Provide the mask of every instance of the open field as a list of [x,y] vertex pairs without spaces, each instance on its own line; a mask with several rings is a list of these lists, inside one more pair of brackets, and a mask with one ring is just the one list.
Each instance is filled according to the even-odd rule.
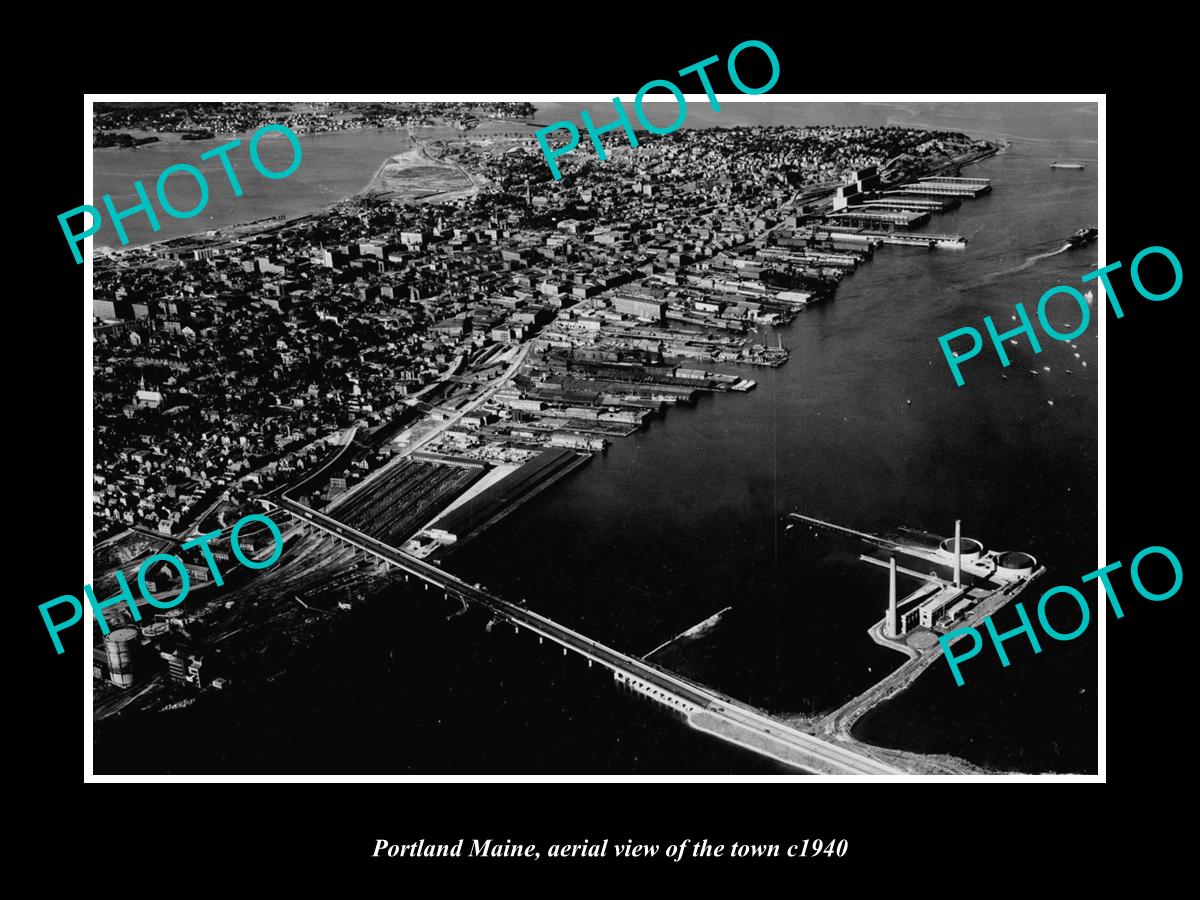
[[428,197],[436,196],[444,199],[444,195],[454,192],[474,190],[473,182],[460,168],[445,163],[432,156],[423,143],[412,149],[389,158],[382,164],[364,193],[393,195],[397,199],[419,200]]

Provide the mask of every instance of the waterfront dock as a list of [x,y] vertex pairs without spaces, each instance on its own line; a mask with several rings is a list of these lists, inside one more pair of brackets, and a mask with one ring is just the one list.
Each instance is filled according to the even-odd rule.
[[[899,668],[815,723],[817,733],[848,741],[853,724],[869,710],[906,689],[926,669],[943,655],[940,637],[961,628],[974,627],[1016,597],[1046,570],[1030,555],[1021,551],[987,551],[979,540],[962,536],[960,523],[956,522],[955,537],[939,539],[935,534],[902,542],[854,530],[793,512],[787,516],[795,522],[852,536],[888,552],[888,561],[860,554],[861,561],[890,570],[888,600],[883,617],[868,629],[869,637],[876,643],[909,657]],[[897,595],[897,573],[917,579],[922,583],[904,598]],[[953,574],[940,575],[937,568],[926,572],[898,564],[898,557],[932,563]]]
[[867,237],[878,240],[886,244],[905,246],[914,246],[934,248],[964,249],[968,239],[956,234],[863,231]]
[[906,246],[937,247],[955,249],[965,248],[968,240],[960,235],[954,234],[889,230],[862,226],[830,224],[823,227],[830,237],[842,242],[853,243],[860,243],[865,247],[873,248],[881,244],[888,244]]
[[978,197],[989,192],[991,188],[990,179],[944,176],[928,176],[920,179],[916,183],[901,186],[899,190],[908,193],[937,196]]

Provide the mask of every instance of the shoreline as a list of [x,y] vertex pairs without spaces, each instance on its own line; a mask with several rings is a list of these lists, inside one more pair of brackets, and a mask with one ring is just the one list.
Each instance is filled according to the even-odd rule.
[[[140,137],[156,137],[158,145],[176,145],[197,144],[208,140],[219,141],[237,137],[246,138],[252,135],[254,131],[214,131],[212,138],[183,138],[184,132],[151,130],[135,128],[97,128],[93,122],[92,135],[92,152],[107,150],[137,150],[139,145],[126,147],[120,146],[96,147],[94,143],[96,134],[128,134],[136,139]],[[349,133],[369,131],[407,131],[411,134],[413,128],[441,128],[459,130],[454,124],[444,122],[431,125],[381,125],[375,124],[344,128],[294,130],[299,137]],[[523,126],[537,127],[530,116],[510,119],[481,119],[479,125],[463,130],[461,134],[471,134],[491,122],[502,123],[506,126],[524,127]]]
[[[399,153],[392,154],[381,163],[368,183],[354,198],[389,198],[415,204],[441,200],[450,201],[475,192],[478,186],[470,174],[458,164],[448,162],[432,152],[432,142],[426,139],[412,138],[412,146]],[[402,174],[411,168],[436,169],[435,173],[410,176]],[[467,183],[461,186],[441,184],[443,180],[460,176]],[[389,173],[391,167],[395,172]]]
[[[374,174],[364,187],[352,194],[322,206],[298,213],[282,213],[248,221],[195,232],[185,235],[116,248],[106,245],[94,248],[92,253],[114,256],[162,247],[177,249],[173,245],[191,241],[200,243],[239,239],[267,233],[272,229],[285,227],[311,217],[328,213],[343,203],[368,196],[367,191],[374,179]],[[227,231],[231,232],[236,229],[247,229],[246,234],[224,235]],[[386,159],[378,169],[377,173],[387,164]]]
[[[342,203],[365,198],[396,199],[397,190],[371,189],[391,161],[404,153],[422,152],[426,160],[450,168],[449,164],[428,154],[429,139],[414,136],[412,126],[380,127],[352,129],[323,132],[305,132],[312,135],[341,133],[352,131],[404,131],[412,146],[400,152],[385,157],[360,189],[337,200],[297,213],[284,213],[243,222],[236,222],[214,228],[200,230],[175,237],[116,247],[106,244],[92,247],[92,256],[119,257],[127,253],[164,247],[175,249],[176,242],[196,241],[201,242],[245,239],[296,223],[312,216],[326,214]],[[924,174],[934,175],[953,167],[963,168],[1008,151],[1012,145],[1010,141],[992,141],[994,147],[970,156],[965,160],[954,160],[942,164]],[[452,166],[467,176],[469,184],[465,188],[449,191],[433,191],[421,197],[413,197],[406,201],[414,204],[456,199],[462,193],[480,187],[460,167]],[[138,148],[93,148],[93,154],[99,150],[125,150]],[[216,137],[244,135],[249,133],[233,133]],[[245,234],[236,234],[235,229],[247,229]],[[171,144],[197,143],[178,140]],[[705,126],[697,130],[707,130],[717,126]],[[220,233],[231,232],[227,237]]]
[[[318,214],[317,210],[293,216],[273,216],[247,223],[214,230],[222,232],[239,228],[251,228],[255,226],[261,226],[265,232],[268,227],[285,227],[288,222],[298,222]],[[366,193],[392,157],[388,157],[380,166],[365,187],[357,194],[353,194],[332,204],[324,209],[331,209]],[[1002,147],[982,154],[965,163],[958,164],[963,167],[978,162],[992,155],[997,155],[1006,151],[1010,145],[1006,144]],[[902,751],[893,751],[886,748],[878,748],[868,743],[867,747],[877,751],[899,753]],[[187,236],[161,241],[155,243],[168,244],[178,241],[186,240]],[[149,245],[140,245],[126,249],[141,249]],[[880,704],[888,699],[884,697]]]
[[[407,153],[419,152],[430,162],[445,165],[441,160],[428,154],[429,140],[414,136],[409,128],[405,130],[412,145],[403,151],[386,156],[361,188],[339,199],[302,212],[280,214],[193,232],[184,235],[120,247],[114,247],[107,244],[93,247],[93,256],[117,257],[143,250],[155,251],[160,248],[178,249],[188,242],[199,244],[218,243],[228,240],[243,240],[298,223],[307,218],[327,214],[343,203],[372,198],[397,198],[395,190],[371,189],[386,168],[394,159]],[[412,197],[406,202],[426,202],[438,197],[453,198],[459,191],[434,191],[422,197]],[[469,190],[477,185],[472,184],[461,190]],[[245,229],[244,233],[237,233],[237,229]],[[401,131],[397,129],[378,129]]]
[[[92,246],[93,258],[97,255],[118,257],[124,254],[164,247],[176,249],[173,245],[187,241],[204,242],[219,242],[226,240],[242,239],[300,222],[306,218],[330,212],[340,204],[367,196],[369,188],[394,154],[384,159],[361,188],[334,201],[296,213],[283,213],[191,232],[173,237],[115,247],[108,244]],[[415,145],[424,141],[413,136],[411,126],[384,127],[375,126],[371,128],[351,129],[323,132],[305,132],[309,135],[339,134],[349,131],[405,132],[407,138]],[[214,138],[246,136],[249,132],[237,132],[218,136]],[[121,150],[138,148],[93,148],[93,153],[106,150]],[[197,143],[201,142],[176,140],[168,143],[174,144]],[[231,234],[237,229],[247,229],[247,234]],[[223,232],[232,232],[226,237]]]
[[[809,722],[815,733],[852,746],[865,755],[882,754],[901,758],[910,765],[929,766],[932,770],[917,768],[911,774],[1033,774],[1014,770],[998,770],[978,764],[942,751],[929,753],[876,744],[854,735],[855,726],[862,718],[907,691],[923,673],[945,655],[939,643],[921,650],[886,638],[881,634],[886,620],[881,619],[867,630],[874,643],[905,654],[908,658],[874,685],[827,714]],[[973,628],[982,624],[982,620],[1012,602],[1047,570],[1041,565],[1037,570],[1016,582],[1012,588],[998,588],[990,595],[982,599],[964,618],[961,626]],[[951,643],[961,641],[961,635]]]

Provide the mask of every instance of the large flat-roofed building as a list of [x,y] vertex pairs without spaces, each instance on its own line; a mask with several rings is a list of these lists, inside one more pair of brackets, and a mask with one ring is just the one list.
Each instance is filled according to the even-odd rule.
[[897,633],[887,635],[893,637],[904,635],[916,627],[935,628],[944,620],[948,621],[975,602],[967,597],[969,588],[931,582],[923,585],[898,602],[896,615]]
[[923,606],[937,591],[939,586],[935,583],[926,583],[899,601],[897,605],[898,635],[905,635],[914,628],[921,624],[921,611]]
[[880,185],[881,179],[874,165],[848,173],[848,183],[840,186],[836,189],[833,204],[833,211],[844,210],[849,206],[861,203],[866,196],[870,196]]
[[920,179],[919,183],[900,186],[899,190],[910,193],[927,194],[937,196],[960,196],[977,197],[991,190],[990,179],[984,178],[972,178],[945,176],[928,176]]
[[881,179],[876,166],[869,166],[862,169],[856,170],[852,172],[849,179],[856,187],[858,191],[863,192],[874,190],[879,186]]
[[961,206],[961,200],[957,197],[934,197],[922,195],[890,192],[882,195],[876,195],[871,199],[864,201],[862,205],[868,209],[894,209],[916,211],[945,212]]
[[957,604],[967,592],[967,588],[948,586],[941,587],[921,603],[919,609],[919,622],[922,627],[931,628],[938,624],[946,610]]
[[832,209],[836,212],[845,209],[853,202],[859,198],[859,192],[856,185],[851,184],[849,185],[842,185],[837,188],[834,196]]
[[93,315],[100,319],[119,319],[132,318],[132,304],[124,300],[93,299]]
[[834,213],[828,217],[829,221],[838,224],[884,230],[908,230],[928,223],[930,219],[930,212],[857,207]]
[[471,325],[471,317],[460,316],[455,318],[442,320],[437,322],[431,327],[431,331],[437,334],[442,334],[454,336],[463,336],[469,332]]
[[662,322],[665,316],[666,302],[645,298],[626,297],[616,296],[613,302],[614,308],[620,313],[651,319],[657,322]]

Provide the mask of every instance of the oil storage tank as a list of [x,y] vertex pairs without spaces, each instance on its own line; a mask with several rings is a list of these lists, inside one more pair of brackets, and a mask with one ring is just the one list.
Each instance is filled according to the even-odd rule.
[[997,561],[997,574],[1009,578],[1014,578],[1028,576],[1032,573],[1037,564],[1036,558],[1021,551],[1007,551],[999,554]]
[[110,680],[119,687],[126,688],[132,686],[135,681],[135,658],[139,645],[139,633],[134,627],[123,627],[112,630],[105,640]]

